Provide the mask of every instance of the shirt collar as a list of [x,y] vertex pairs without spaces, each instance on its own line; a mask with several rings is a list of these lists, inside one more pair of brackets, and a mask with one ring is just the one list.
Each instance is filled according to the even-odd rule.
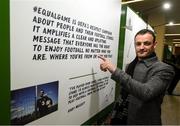
[[145,64],[148,68],[150,66],[157,61],[158,61],[158,59],[156,55],[152,55],[152,56],[146,58],[140,61],[141,62],[145,63]]
[[145,65],[148,67],[150,66],[157,61],[158,61],[158,60],[157,56],[155,56],[144,60]]

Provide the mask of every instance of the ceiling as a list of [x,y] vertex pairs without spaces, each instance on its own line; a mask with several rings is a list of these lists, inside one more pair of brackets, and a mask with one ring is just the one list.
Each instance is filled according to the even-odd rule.
[[[143,18],[147,17],[150,13],[156,13],[156,11],[160,11],[161,13],[165,15],[165,22],[168,23],[169,21],[173,21],[176,25],[177,24],[179,25],[169,26],[165,26],[165,37],[164,37],[166,42],[179,43],[180,45],[180,0],[143,0],[138,2],[128,3],[127,5],[131,8],[136,12],[137,12],[142,15],[145,15],[141,17]],[[171,4],[171,8],[168,10],[163,10],[163,8],[162,7],[164,2],[169,2]],[[122,0],[122,2],[126,2],[133,1],[135,0]],[[161,25],[163,24],[158,24]]]

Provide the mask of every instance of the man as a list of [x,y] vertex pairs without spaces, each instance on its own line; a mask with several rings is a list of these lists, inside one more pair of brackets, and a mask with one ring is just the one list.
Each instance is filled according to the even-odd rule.
[[166,89],[171,82],[173,78],[174,74],[174,71],[172,67],[164,63],[159,61],[155,53],[155,49],[156,45],[157,44],[155,35],[153,31],[146,29],[142,29],[136,34],[134,39],[135,43],[136,57],[129,65],[126,72],[123,71],[118,68],[114,65],[107,59],[100,56],[98,57],[103,60],[101,60],[100,68],[103,72],[108,70],[111,74],[112,72],[111,78],[122,85],[122,87],[129,95],[128,113],[127,124],[131,125],[131,124],[135,125],[142,124],[146,125],[148,124],[152,125],[154,124],[158,125],[162,124],[161,121],[161,106]]
[[53,103],[51,98],[50,98],[45,94],[44,90],[40,90],[40,97],[37,101],[37,106],[40,117],[41,117],[48,114],[50,112],[50,108],[51,108]]

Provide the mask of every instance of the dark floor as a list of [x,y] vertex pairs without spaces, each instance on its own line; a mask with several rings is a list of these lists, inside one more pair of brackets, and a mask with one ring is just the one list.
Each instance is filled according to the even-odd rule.
[[172,95],[165,95],[164,100],[162,106],[162,121],[163,125],[180,125],[180,81],[179,81],[175,89],[174,90]]

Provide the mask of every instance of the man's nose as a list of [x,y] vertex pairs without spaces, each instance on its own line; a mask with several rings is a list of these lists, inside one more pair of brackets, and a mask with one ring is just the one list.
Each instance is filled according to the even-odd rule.
[[144,49],[144,44],[142,43],[141,42],[140,49]]

